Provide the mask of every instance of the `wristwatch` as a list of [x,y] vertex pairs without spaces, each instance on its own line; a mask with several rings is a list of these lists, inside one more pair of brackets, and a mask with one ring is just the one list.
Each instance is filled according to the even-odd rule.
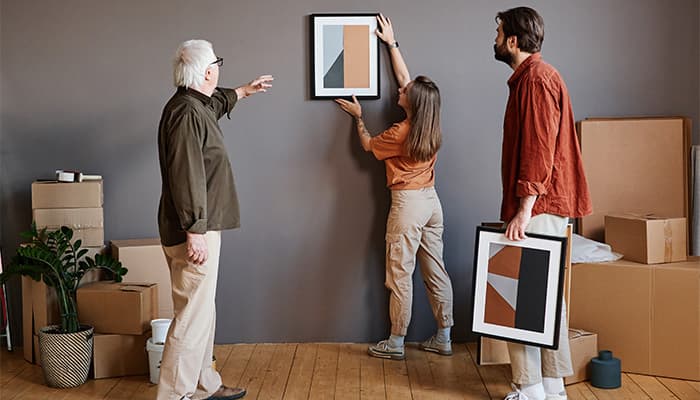
[[392,42],[394,43],[388,44],[387,43],[387,47],[390,48],[399,48],[399,43],[396,41]]

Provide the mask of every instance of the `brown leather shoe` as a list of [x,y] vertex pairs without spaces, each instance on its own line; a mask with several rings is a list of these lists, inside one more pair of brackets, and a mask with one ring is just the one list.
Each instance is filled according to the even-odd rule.
[[205,400],[233,400],[243,398],[246,394],[246,390],[242,388],[232,388],[222,385],[216,392]]

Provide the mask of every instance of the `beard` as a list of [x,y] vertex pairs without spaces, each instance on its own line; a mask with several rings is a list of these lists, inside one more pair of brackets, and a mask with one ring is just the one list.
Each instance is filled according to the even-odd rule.
[[500,46],[496,44],[494,44],[494,55],[496,60],[501,61],[509,65],[511,65],[513,60],[513,56],[509,53],[505,43],[504,44]]

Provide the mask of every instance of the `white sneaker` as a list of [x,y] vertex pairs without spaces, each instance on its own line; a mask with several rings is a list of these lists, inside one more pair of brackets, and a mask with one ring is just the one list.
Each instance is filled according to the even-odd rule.
[[517,386],[511,383],[511,387],[513,391],[507,394],[504,400],[530,400],[528,396],[527,396],[518,389]]
[[[511,387],[513,391],[507,394],[504,400],[536,400],[533,398],[531,398],[519,390],[515,384],[511,383]],[[563,395],[559,394],[546,394],[545,400],[567,400],[566,394]]]
[[401,360],[405,359],[404,346],[395,348],[390,346],[389,340],[383,340],[374,345],[368,346],[368,354],[374,357],[396,360]]
[[452,350],[451,341],[446,343],[442,343],[437,341],[436,335],[432,335],[429,339],[425,341],[420,344],[420,348],[425,351],[433,352],[441,355],[448,356],[453,354]]
[[563,393],[565,394],[546,394],[546,396],[545,400],[568,400],[568,398],[565,392]]

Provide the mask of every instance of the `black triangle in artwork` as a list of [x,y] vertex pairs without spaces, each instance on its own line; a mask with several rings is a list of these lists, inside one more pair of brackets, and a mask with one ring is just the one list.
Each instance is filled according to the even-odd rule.
[[324,77],[324,88],[344,88],[344,49],[339,55],[329,70]]

